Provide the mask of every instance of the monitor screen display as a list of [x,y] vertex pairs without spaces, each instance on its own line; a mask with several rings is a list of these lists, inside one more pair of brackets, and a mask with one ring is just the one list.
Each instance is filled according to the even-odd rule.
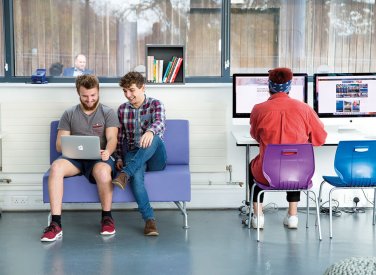
[[[270,97],[268,85],[268,74],[248,74],[242,73],[242,74],[233,74],[233,118],[249,118],[254,105],[266,101]],[[291,89],[289,93],[290,97],[307,103],[307,84],[308,78],[307,74],[293,74]]]
[[313,78],[314,84],[313,88],[314,94],[314,108],[320,118],[339,117],[353,117],[376,116],[376,73],[343,73],[339,74],[329,73],[327,74],[315,74]]

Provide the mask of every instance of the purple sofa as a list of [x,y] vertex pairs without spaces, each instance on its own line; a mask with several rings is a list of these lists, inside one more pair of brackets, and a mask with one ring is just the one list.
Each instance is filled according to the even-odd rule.
[[[184,216],[184,228],[188,228],[188,223],[186,207],[186,202],[190,201],[191,197],[191,182],[189,166],[189,125],[188,120],[166,120],[166,130],[164,136],[167,154],[167,167],[162,171],[145,172],[145,185],[151,202],[174,202]],[[82,175],[64,178],[64,188],[63,203],[98,203],[99,201],[96,185],[91,183]],[[113,203],[135,202],[131,189],[128,184],[125,190],[115,187],[113,197]],[[50,144],[50,164],[61,154],[56,151],[56,142],[58,121],[51,121]],[[49,170],[43,175],[43,201],[49,204],[48,183]]]

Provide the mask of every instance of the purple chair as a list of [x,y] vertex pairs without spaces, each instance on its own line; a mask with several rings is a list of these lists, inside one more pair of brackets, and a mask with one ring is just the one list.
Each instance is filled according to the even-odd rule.
[[[269,144],[266,148],[264,156],[263,167],[263,173],[265,177],[269,182],[269,186],[261,184],[255,181],[251,191],[251,198],[253,198],[254,189],[256,185],[262,189],[257,197],[257,204],[260,204],[260,197],[262,193],[267,192],[305,191],[307,196],[307,213],[306,226],[308,229],[309,207],[309,191],[313,194],[316,206],[317,221],[319,232],[319,240],[322,240],[318,202],[315,192],[311,190],[312,184],[312,179],[315,169],[314,154],[312,144]],[[260,228],[257,224],[257,241],[259,241]],[[249,218],[248,226],[250,229],[251,223]],[[260,220],[259,212],[257,219]]]
[[[151,202],[174,202],[184,216],[184,228],[188,228],[188,223],[186,207],[186,202],[191,201],[191,181],[189,165],[189,124],[188,120],[166,120],[166,130],[164,136],[167,154],[167,167],[162,171],[145,172],[145,185]],[[64,188],[63,203],[96,203],[100,202],[96,185],[91,183],[82,175],[64,178]],[[125,190],[115,187],[113,195],[113,202],[135,202],[133,194],[129,185]],[[61,154],[56,151],[56,142],[58,121],[51,122],[50,143],[50,164]],[[49,204],[48,184],[49,170],[43,175],[43,201]]]

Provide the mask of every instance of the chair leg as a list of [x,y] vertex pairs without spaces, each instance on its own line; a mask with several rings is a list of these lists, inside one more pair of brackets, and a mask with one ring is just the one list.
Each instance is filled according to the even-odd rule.
[[174,202],[179,209],[182,213],[184,217],[184,225],[183,227],[184,229],[188,229],[189,228],[188,224],[188,220],[186,208],[186,202],[183,202],[183,207],[179,201],[176,201]]
[[320,211],[318,199],[315,193],[311,190],[306,193],[311,192],[313,194],[315,202],[316,212],[316,219],[319,232],[319,239],[321,242],[322,238],[321,226],[320,217]]
[[323,183],[324,185],[325,181],[322,181],[320,185],[319,192],[318,201],[320,205],[321,202],[321,198]]
[[259,223],[260,219],[260,207],[259,209],[260,202],[260,198],[262,193],[264,193],[264,190],[263,190],[261,191],[260,191],[257,197],[257,205],[258,209],[257,214],[257,242],[261,241],[260,240],[260,221]]
[[249,206],[250,208],[248,222],[248,229],[252,228],[251,227],[251,215],[253,212],[253,208],[252,204],[253,202],[254,190],[256,185],[255,182],[252,186],[251,191],[251,195],[249,204],[250,204]]
[[52,216],[51,212],[49,212],[48,217],[47,226],[49,226],[51,222]]
[[306,213],[306,228],[310,227],[309,226],[309,192],[307,189],[306,196],[306,210],[307,208]]
[[[322,238],[321,231],[320,214],[320,209],[318,201],[316,194],[316,193],[311,190],[309,190],[308,192],[307,190],[307,195],[308,195],[310,191],[312,193],[315,200],[316,214],[316,220],[315,227],[317,224],[319,231],[319,239],[321,242]],[[308,226],[308,223],[307,224]]]
[[[320,185],[318,198],[319,210],[320,212],[321,206],[321,194],[323,185],[325,182],[326,181],[322,181]],[[315,225],[317,225],[317,219],[315,222]]]
[[332,193],[334,190],[334,188],[332,188],[329,193],[329,219],[330,235],[331,240],[333,236],[332,225]]

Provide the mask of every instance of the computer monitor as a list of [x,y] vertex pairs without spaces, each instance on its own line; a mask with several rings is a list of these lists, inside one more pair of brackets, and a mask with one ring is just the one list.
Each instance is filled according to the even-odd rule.
[[324,74],[314,74],[313,79],[313,91],[314,109],[326,126],[336,126],[339,130],[359,130],[367,123],[367,119],[372,118],[376,123],[376,73],[328,73]]
[[[270,97],[268,83],[269,74],[260,74],[241,73],[233,75],[233,118],[246,118],[249,125],[250,114],[255,104],[261,103],[265,101]],[[297,73],[293,75],[291,89],[289,93],[291,98],[294,98],[307,103],[307,82],[308,78],[307,74]]]

